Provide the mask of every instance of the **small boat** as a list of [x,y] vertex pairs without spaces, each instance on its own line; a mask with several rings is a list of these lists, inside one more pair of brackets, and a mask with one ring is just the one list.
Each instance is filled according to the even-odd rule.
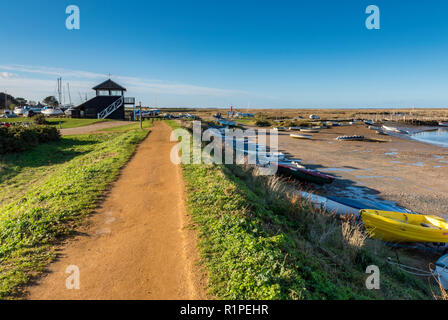
[[336,179],[332,176],[328,175],[312,170],[307,169],[303,167],[288,165],[278,164],[278,172],[281,174],[293,177],[297,179],[314,183],[321,185],[331,183]]
[[300,132],[313,133],[319,133],[320,131],[319,129],[315,128],[303,128],[305,129],[300,129]]
[[45,115],[46,116],[58,116],[64,114],[64,112],[62,110],[53,108],[45,107],[46,108],[42,109],[41,113]]
[[340,136],[336,138],[336,140],[343,141],[361,141],[365,139],[365,137],[361,135],[355,135],[353,136]]
[[373,126],[376,124],[372,121],[370,120],[365,120],[364,123],[369,126]]
[[383,125],[382,128],[383,129],[387,131],[389,131],[402,134],[409,134],[409,132],[404,130],[399,129],[395,127],[392,127]]
[[360,213],[366,229],[367,233],[373,238],[389,242],[416,242],[439,243],[448,243],[448,223],[442,218],[436,216],[417,214],[406,213],[391,211],[369,210],[361,210]]
[[218,123],[222,124],[221,125],[233,127],[237,125],[236,124],[235,122],[221,119],[217,121],[219,122]]
[[443,256],[435,263],[436,268],[435,273],[437,274],[440,285],[445,289],[443,290],[448,290],[448,254],[447,254]]
[[438,123],[439,126],[448,127],[448,122],[442,122],[442,121]]
[[312,137],[312,135],[300,134],[290,134],[291,139],[292,138],[299,139],[311,139]]
[[302,127],[292,126],[294,127],[289,127],[289,130],[292,130],[290,131],[295,130],[300,130],[301,128]]
[[326,197],[331,200],[360,210],[363,209],[381,210],[388,211],[393,211],[406,213],[410,213],[410,211],[406,209],[384,203],[377,201],[372,201],[367,199],[357,200],[348,198],[332,196]]
[[15,107],[13,111],[14,114],[19,115],[23,115],[23,114],[25,110],[24,108],[20,107]]
[[284,127],[276,127],[272,130],[279,131],[286,131],[286,128]]
[[299,192],[299,195],[304,198],[309,199],[313,206],[319,209],[323,209],[329,212],[339,215],[348,215],[359,216],[359,209],[337,202],[325,197],[320,196],[301,191],[303,192]]

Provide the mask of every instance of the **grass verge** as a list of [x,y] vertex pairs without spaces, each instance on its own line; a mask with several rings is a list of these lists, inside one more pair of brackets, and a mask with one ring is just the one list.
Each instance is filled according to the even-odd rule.
[[23,286],[44,270],[45,266],[56,257],[52,246],[66,236],[71,234],[87,215],[93,211],[103,193],[118,174],[120,169],[130,159],[138,144],[147,136],[148,131],[134,130],[121,133],[65,137],[59,142],[40,145],[22,154],[13,154],[0,157],[0,187],[2,191],[0,197],[0,298],[13,298],[22,295]]
[[[238,166],[226,165],[182,165],[187,191],[187,207],[198,230],[201,256],[209,275],[210,293],[221,299],[430,299],[431,295],[427,283],[390,266],[386,261],[391,252],[383,245],[377,241],[366,239],[362,231],[347,221],[341,221],[327,213],[314,210],[305,200],[297,197],[296,192],[278,178],[257,177],[252,171]],[[381,271],[380,278],[380,290],[368,290],[365,284],[367,276],[366,269],[370,265],[377,265]],[[175,121],[167,121],[174,129],[179,126]]]

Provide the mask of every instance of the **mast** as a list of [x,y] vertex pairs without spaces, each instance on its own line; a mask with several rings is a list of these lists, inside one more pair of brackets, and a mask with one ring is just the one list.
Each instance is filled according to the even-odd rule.
[[62,103],[62,78],[58,78],[57,80],[58,88],[59,104],[61,107]]
[[67,81],[67,89],[69,98],[70,108],[72,105],[72,103],[70,91],[69,83]]

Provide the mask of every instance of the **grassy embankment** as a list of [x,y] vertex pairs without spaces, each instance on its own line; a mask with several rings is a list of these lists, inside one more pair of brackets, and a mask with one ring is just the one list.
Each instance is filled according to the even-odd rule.
[[84,218],[95,208],[103,193],[118,174],[120,169],[128,160],[134,152],[137,146],[148,134],[147,130],[125,130],[121,132],[93,135],[63,137],[61,141],[37,146],[27,152],[0,156],[0,298],[14,298],[21,294],[22,286],[44,270],[45,266],[55,258],[53,247],[61,239],[73,233],[74,229],[82,223]]
[[[411,276],[387,264],[386,258],[393,255],[382,243],[365,238],[363,231],[349,222],[339,220],[327,213],[314,210],[306,201],[296,196],[295,190],[289,185],[275,177],[258,177],[243,167],[230,165],[182,165],[187,191],[187,206],[198,231],[201,256],[209,276],[210,293],[221,299],[427,299],[432,297],[426,281]],[[381,290],[367,290],[365,284],[367,276],[365,272],[368,265],[377,265],[381,272]],[[175,121],[168,121],[174,129],[179,126]]]
[[[61,118],[46,118],[48,125],[55,126],[59,129],[59,124],[61,124],[61,129],[75,128],[89,125],[102,122],[112,121],[108,119],[83,119]],[[2,121],[11,123],[18,122],[34,122],[33,118],[26,118],[20,117],[17,118],[0,119],[0,123]]]

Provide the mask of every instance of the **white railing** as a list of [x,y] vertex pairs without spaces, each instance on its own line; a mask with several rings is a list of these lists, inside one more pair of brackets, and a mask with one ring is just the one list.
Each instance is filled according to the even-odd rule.
[[123,105],[123,97],[121,97],[121,98],[117,100],[112,104],[98,114],[98,119],[104,119]]

